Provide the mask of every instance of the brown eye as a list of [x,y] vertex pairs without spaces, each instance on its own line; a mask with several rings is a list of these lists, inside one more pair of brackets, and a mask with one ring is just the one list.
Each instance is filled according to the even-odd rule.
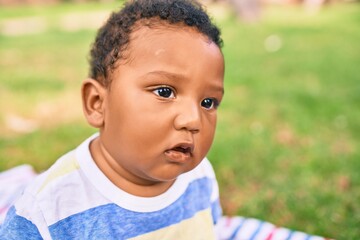
[[215,99],[211,98],[207,98],[203,100],[202,99],[201,106],[204,108],[209,110],[215,108],[215,110],[218,106],[218,101]]
[[174,93],[172,89],[168,87],[160,87],[156,89],[153,92],[157,95],[163,98],[174,98]]

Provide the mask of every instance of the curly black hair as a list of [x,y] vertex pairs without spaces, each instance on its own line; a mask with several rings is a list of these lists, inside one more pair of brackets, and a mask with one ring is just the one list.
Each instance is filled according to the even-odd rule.
[[215,43],[220,49],[222,46],[222,40],[220,36],[220,31],[218,27],[214,25],[201,4],[193,0],[131,0],[118,12],[113,13],[103,27],[100,28],[98,32],[90,53],[90,77],[98,81],[105,86],[109,86],[110,81],[109,76],[109,70],[116,68],[115,63],[120,59],[125,59],[124,53],[130,41],[130,36],[137,22],[141,20],[145,20],[161,22],[164,21],[168,24],[182,24],[186,26],[194,28],[205,36],[211,41]]

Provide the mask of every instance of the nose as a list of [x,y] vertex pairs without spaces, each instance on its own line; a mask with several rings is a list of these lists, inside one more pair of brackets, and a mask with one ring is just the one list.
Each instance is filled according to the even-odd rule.
[[174,126],[176,130],[186,130],[195,133],[199,132],[201,124],[201,118],[200,105],[195,103],[190,103],[189,101],[186,103],[181,104],[178,108],[177,114],[174,120]]

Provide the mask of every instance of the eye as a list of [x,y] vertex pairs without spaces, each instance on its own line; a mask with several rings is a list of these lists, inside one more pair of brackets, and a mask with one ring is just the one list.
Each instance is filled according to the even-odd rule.
[[203,100],[202,99],[201,106],[204,108],[208,110],[212,109],[216,109],[217,108],[219,104],[217,100],[213,98],[207,98]]
[[171,88],[167,87],[160,87],[156,89],[152,92],[159,96],[163,98],[174,98],[175,96],[174,97],[174,92]]

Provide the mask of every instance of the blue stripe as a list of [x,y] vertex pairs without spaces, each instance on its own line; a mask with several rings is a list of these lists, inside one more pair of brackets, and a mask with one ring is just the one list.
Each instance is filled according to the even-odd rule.
[[235,240],[236,238],[237,233],[238,233],[243,226],[246,221],[245,217],[243,220],[242,218],[242,221],[234,231],[232,235],[230,236],[229,240]]
[[307,234],[307,238],[306,236],[305,240],[309,240],[313,237],[312,236]]
[[256,239],[255,238],[256,236],[260,231],[264,223],[265,222],[260,221],[260,223],[258,227],[250,238],[250,240]]
[[1,239],[22,239],[41,240],[42,238],[36,226],[30,221],[25,218],[20,216],[16,214],[16,211],[14,207],[11,207],[8,212],[6,218],[4,222],[0,227],[0,233]]
[[198,212],[207,209],[211,207],[210,199],[212,188],[212,180],[207,178],[202,178],[196,180],[190,184],[184,194],[175,202],[166,208],[158,211],[146,213],[129,211],[129,210],[122,208],[115,204],[102,205],[68,217],[54,224],[49,227],[51,235],[54,239],[112,239],[115,235],[117,239],[125,239],[135,237],[144,234],[175,224],[192,217]]

